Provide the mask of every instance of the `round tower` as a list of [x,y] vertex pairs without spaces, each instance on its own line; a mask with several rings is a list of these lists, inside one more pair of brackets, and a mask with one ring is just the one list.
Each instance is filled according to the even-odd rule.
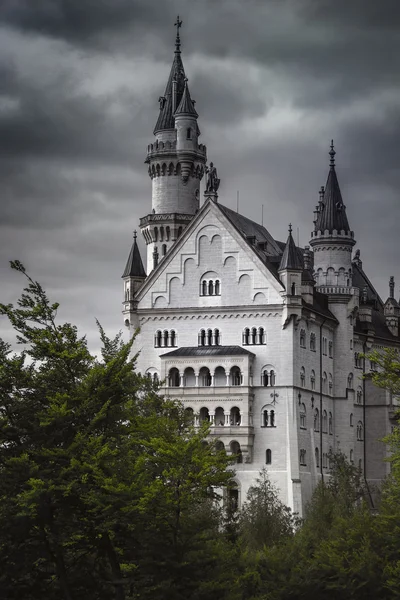
[[200,132],[197,121],[198,115],[194,107],[195,103],[191,98],[181,56],[179,29],[182,23],[178,18],[176,23],[177,31],[174,59],[164,95],[159,98],[160,112],[154,131],[155,141],[148,146],[146,162],[152,183],[152,212],[140,220],[140,226],[147,245],[147,273],[151,272],[163,258],[199,209],[200,195],[200,182],[203,176],[207,158],[206,147],[198,142]]
[[354,233],[350,229],[346,213],[346,208],[343,202],[335,168],[335,152],[332,140],[330,151],[330,168],[326,185],[320,192],[320,199],[315,212],[314,228],[310,242],[314,255],[314,275],[317,290],[327,294],[340,294],[351,295],[352,279],[351,257],[352,249],[355,244]]

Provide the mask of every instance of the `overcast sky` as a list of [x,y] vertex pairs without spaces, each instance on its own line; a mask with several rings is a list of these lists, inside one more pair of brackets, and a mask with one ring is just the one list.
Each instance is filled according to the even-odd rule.
[[[96,317],[111,335],[121,329],[122,274],[138,219],[151,211],[151,183],[144,160],[158,114],[158,97],[163,94],[173,58],[176,14],[181,16],[182,59],[199,116],[200,140],[208,147],[208,159],[216,164],[220,179],[219,202],[236,209],[236,195],[240,190],[240,212],[261,222],[261,207],[264,203],[264,223],[275,239],[285,240],[289,221],[303,246],[309,241],[318,190],[327,180],[330,138],[335,141],[337,171],[345,205],[366,272],[385,301],[388,294],[388,277],[394,274],[399,297],[400,155],[400,4],[399,0],[6,0],[0,2],[0,302],[15,302],[21,290],[22,277],[9,269],[8,260],[21,259],[32,276],[43,284],[53,301],[61,302],[60,319],[73,321],[88,338],[91,350],[97,351]],[[12,340],[5,318],[0,317],[0,336]]]

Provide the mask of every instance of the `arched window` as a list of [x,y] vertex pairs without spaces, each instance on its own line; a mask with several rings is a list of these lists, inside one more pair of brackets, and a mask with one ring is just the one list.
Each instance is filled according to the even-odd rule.
[[333,378],[331,373],[329,373],[328,383],[329,393],[330,394],[332,394],[333,388]]
[[300,332],[300,347],[305,348],[306,348],[306,333],[304,329],[301,329]]
[[256,344],[257,340],[257,330],[254,326],[251,331],[251,344],[254,345]]
[[210,420],[209,409],[206,407],[202,407],[200,410],[199,415],[199,419],[200,423],[202,423],[206,421],[209,422]]
[[211,279],[208,283],[208,295],[214,295],[214,283]]
[[191,140],[192,138],[191,128],[187,128],[186,131],[186,138],[187,140]]
[[292,296],[296,295],[296,286],[294,282],[291,285],[291,294]]
[[162,256],[165,256],[166,254],[167,248],[166,244],[163,244],[162,247]]
[[203,281],[202,284],[202,294],[203,296],[207,295],[207,290],[208,290],[207,286],[207,282],[205,281]]
[[350,413],[349,421],[350,425],[350,427],[353,427],[353,413]]
[[352,448],[350,451],[350,463],[353,464],[354,464],[354,452]]
[[270,412],[270,425],[271,427],[275,427],[275,412],[276,411],[272,410]]
[[316,338],[315,333],[311,333],[310,336],[310,350],[315,352],[316,350]]
[[347,386],[349,389],[353,389],[353,375],[351,372],[348,376],[347,381]]
[[274,370],[271,366],[266,366],[262,369],[261,374],[261,385],[265,387],[274,386],[276,382],[276,374]]
[[315,432],[319,432],[319,411],[317,407],[314,412],[314,430]]
[[201,346],[205,346],[206,337],[205,330],[203,329],[201,330],[200,330],[198,338],[198,345]]
[[301,449],[300,452],[300,465],[306,465],[306,451],[305,449]]
[[214,332],[214,343],[216,346],[220,345],[220,334],[219,329],[215,329]]
[[271,464],[272,460],[271,461],[272,456],[271,453],[271,449],[267,449],[266,452],[266,464]]
[[362,395],[363,397],[362,389],[360,386],[357,390],[356,395],[356,403],[360,405],[362,404]]
[[363,424],[360,420],[357,425],[357,440],[359,441],[363,441]]
[[242,454],[241,450],[240,445],[237,441],[232,441],[230,445],[230,447],[232,455],[236,455],[236,462],[237,464],[241,464],[242,462]]
[[154,384],[158,384],[159,382],[159,378],[157,373],[155,372],[153,375],[153,382]]
[[327,391],[327,376],[326,372],[324,372],[322,378],[322,388],[324,393],[328,392]]
[[176,347],[176,332],[173,330],[171,330],[170,335],[170,346],[172,347]]
[[155,335],[155,347],[161,347],[162,345],[162,332],[159,330],[158,330]]
[[333,358],[333,341],[329,341],[328,347],[329,357],[332,358]]
[[263,428],[264,427],[275,427],[275,411],[273,410],[264,409],[262,415]]
[[305,429],[306,427],[306,408],[304,403],[302,403],[300,411],[300,428]]
[[230,425],[233,426],[240,426],[241,422],[241,416],[240,409],[236,406],[231,408],[230,413]]
[[212,345],[212,331],[213,330],[209,329],[207,331],[207,345],[210,346]]
[[301,386],[304,387],[305,387],[305,369],[303,365],[300,370],[300,376]]
[[231,368],[230,375],[230,382],[232,386],[240,386],[242,383],[242,375],[240,369],[236,366]]
[[249,345],[250,332],[249,328],[245,328],[243,332],[243,345]]
[[170,369],[169,374],[169,386],[172,387],[179,387],[180,385],[180,377],[179,370],[175,367]]
[[199,372],[199,385],[202,387],[209,387],[211,386],[212,378],[210,372],[210,370],[206,367],[202,367]]
[[260,327],[258,331],[259,340],[259,344],[264,344],[265,342],[264,343],[265,336],[265,332],[263,327]]
[[311,389],[314,390],[315,390],[315,371],[313,370],[312,369],[310,379],[311,385]]
[[331,412],[329,412],[329,420],[328,427],[330,436],[331,435],[333,434],[333,417]]
[[320,466],[319,461],[319,449],[317,448],[315,448],[315,457],[316,467],[318,468]]
[[327,413],[325,409],[323,412],[322,429],[323,433],[327,433]]
[[163,347],[168,347],[169,332],[166,330],[164,330],[163,335]]
[[215,295],[220,295],[220,282],[221,281],[217,280],[215,282]]

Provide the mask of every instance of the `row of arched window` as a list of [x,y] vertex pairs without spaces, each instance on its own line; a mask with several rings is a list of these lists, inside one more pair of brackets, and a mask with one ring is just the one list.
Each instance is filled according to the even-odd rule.
[[263,427],[276,427],[275,420],[275,411],[273,410],[264,410],[263,413]]
[[211,279],[209,280],[205,280],[201,281],[200,288],[200,295],[205,296],[219,296],[221,293],[221,289],[220,280],[216,279],[216,280]]
[[177,343],[176,332],[173,330],[165,330],[163,331],[159,330],[155,332],[154,343],[155,347],[176,347]]
[[210,329],[204,330],[206,329],[201,329],[198,335],[198,346],[202,347],[203,346],[217,346],[221,345],[221,337],[219,329],[213,329],[215,330]]
[[[327,356],[329,352],[329,358],[333,358],[333,340],[328,340],[325,336],[322,339],[322,353]],[[309,349],[315,353],[317,347],[316,340],[316,335],[313,331],[310,335],[309,344]],[[303,328],[300,331],[300,348],[307,348],[307,341],[306,332]]]
[[235,366],[231,367],[230,371],[226,372],[223,367],[217,367],[212,375],[209,368],[204,366],[200,368],[197,375],[192,367],[187,367],[182,374],[179,372],[178,368],[174,367],[169,370],[168,377],[168,383],[169,387],[209,387],[213,386],[217,387],[228,386],[240,386],[243,382],[243,375],[239,367]]
[[186,414],[195,425],[200,425],[204,422],[210,422],[213,426],[220,427],[231,426],[236,427],[241,425],[241,413],[238,407],[234,406],[226,414],[224,408],[220,407],[216,408],[214,413],[210,414],[209,407],[201,407],[198,415],[195,415],[193,409],[189,407],[185,409]]
[[[322,379],[322,389],[323,393],[327,393],[332,394],[333,388],[333,378],[331,373],[329,373],[329,378],[326,372],[323,372]],[[300,370],[300,377],[301,387],[306,388],[306,373],[303,365]],[[315,390],[315,383],[316,379],[314,370],[312,370],[310,376],[310,384],[311,390]]]
[[263,327],[258,328],[254,327],[252,328],[245,328],[242,335],[242,345],[261,345],[266,344],[266,333]]
[[[329,412],[329,418],[327,412],[325,409],[322,414],[322,433],[329,433],[331,436],[333,433],[333,417],[331,412]],[[314,431],[319,433],[320,429],[320,413],[318,409],[319,408],[315,408],[314,413]],[[305,405],[303,404],[302,412],[305,414]]]

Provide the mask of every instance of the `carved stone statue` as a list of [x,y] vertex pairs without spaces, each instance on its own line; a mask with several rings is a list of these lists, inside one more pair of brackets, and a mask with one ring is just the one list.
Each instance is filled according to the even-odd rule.
[[206,166],[205,170],[207,175],[206,190],[208,192],[217,192],[220,183],[220,179],[218,179],[216,167],[213,164],[213,162],[211,162],[209,167]]

